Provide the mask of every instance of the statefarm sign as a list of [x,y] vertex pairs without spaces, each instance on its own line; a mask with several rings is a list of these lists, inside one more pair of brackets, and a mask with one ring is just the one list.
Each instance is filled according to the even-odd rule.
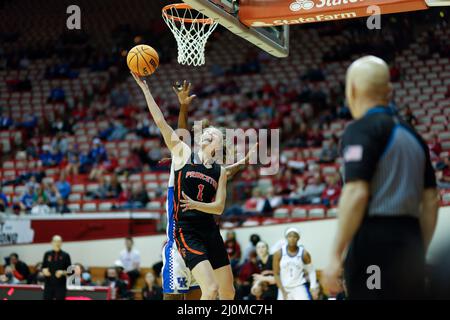
[[424,0],[240,0],[239,18],[242,23],[250,27],[257,27],[272,26],[290,24],[299,24],[355,18],[368,16],[375,13],[370,7],[377,6],[381,14],[402,12],[419,10],[423,10],[428,8]]

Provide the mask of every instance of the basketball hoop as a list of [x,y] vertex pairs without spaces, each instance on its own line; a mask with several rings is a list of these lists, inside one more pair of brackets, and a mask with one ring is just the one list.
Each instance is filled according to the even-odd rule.
[[184,3],[166,5],[162,10],[162,15],[164,20],[171,30],[174,35],[177,42],[178,52],[178,63],[187,65],[199,66],[205,64],[205,46],[208,38],[217,26],[218,22],[208,17]]

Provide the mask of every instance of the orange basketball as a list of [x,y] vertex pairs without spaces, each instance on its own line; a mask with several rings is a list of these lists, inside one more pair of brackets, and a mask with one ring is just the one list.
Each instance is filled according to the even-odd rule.
[[137,45],[130,50],[127,55],[127,64],[130,70],[134,73],[140,76],[148,76],[154,73],[159,64],[159,57],[157,52],[151,47],[147,45]]

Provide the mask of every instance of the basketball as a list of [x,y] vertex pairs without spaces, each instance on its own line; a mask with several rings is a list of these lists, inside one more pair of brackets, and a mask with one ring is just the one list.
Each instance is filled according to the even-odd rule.
[[159,58],[158,54],[155,49],[150,46],[146,45],[137,45],[130,50],[127,55],[127,64],[130,70],[134,73],[140,76],[148,76],[154,73],[157,68],[159,64]]

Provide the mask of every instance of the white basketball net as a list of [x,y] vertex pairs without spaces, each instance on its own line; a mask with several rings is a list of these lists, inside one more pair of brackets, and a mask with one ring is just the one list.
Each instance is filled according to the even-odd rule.
[[205,64],[205,46],[208,38],[217,26],[219,22],[216,22],[212,19],[207,17],[203,14],[191,8],[178,8],[174,7],[170,7],[163,11],[163,19],[169,27],[174,35],[177,42],[178,52],[178,64],[198,66]]

